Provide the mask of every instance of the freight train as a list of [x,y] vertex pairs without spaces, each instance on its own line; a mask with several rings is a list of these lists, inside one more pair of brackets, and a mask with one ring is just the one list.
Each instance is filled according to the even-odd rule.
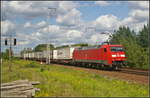
[[125,52],[122,45],[114,45],[109,44],[105,44],[101,45],[88,47],[67,47],[53,50],[49,51],[36,52],[28,53],[24,53],[21,58],[33,60],[37,60],[42,62],[44,61],[45,63],[47,59],[48,60],[52,63],[70,64],[77,66],[78,65],[87,66],[92,66],[101,68],[102,67],[107,67],[115,69],[115,70],[125,65],[126,58]]

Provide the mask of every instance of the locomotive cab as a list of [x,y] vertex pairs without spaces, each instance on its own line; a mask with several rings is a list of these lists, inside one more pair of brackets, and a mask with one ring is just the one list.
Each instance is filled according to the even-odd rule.
[[125,57],[125,52],[122,46],[120,45],[111,45],[109,46],[110,54],[109,52],[110,57],[109,55],[110,59],[109,57],[111,64],[112,62],[112,67],[115,67],[116,70],[117,68],[122,66],[125,65],[126,55]]

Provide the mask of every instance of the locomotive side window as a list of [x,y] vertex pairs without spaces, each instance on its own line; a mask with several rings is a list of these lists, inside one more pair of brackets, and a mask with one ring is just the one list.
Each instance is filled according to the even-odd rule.
[[104,48],[104,52],[107,52],[106,48]]
[[114,52],[117,51],[124,51],[122,47],[110,47],[112,52],[113,50]]

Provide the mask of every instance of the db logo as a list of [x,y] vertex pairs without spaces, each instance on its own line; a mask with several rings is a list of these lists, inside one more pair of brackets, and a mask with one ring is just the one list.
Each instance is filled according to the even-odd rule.
[[117,57],[119,57],[119,54],[117,54]]

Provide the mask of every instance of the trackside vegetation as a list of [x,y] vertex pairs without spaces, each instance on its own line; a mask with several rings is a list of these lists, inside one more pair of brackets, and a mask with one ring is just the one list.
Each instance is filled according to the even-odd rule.
[[118,80],[110,78],[107,78],[98,74],[90,73],[85,71],[66,68],[62,66],[46,65],[42,65],[37,62],[32,61],[18,60],[13,60],[12,71],[13,72],[8,72],[8,66],[9,62],[7,60],[3,60],[3,61],[1,65],[1,81],[2,83],[20,79],[27,79],[31,81],[39,81],[40,83],[41,84],[36,87],[41,89],[41,91],[36,93],[36,97],[56,96],[67,96],[72,97],[70,96],[91,97],[89,96],[98,97],[149,97],[149,93],[148,86],[134,83],[126,82],[127,81]]

